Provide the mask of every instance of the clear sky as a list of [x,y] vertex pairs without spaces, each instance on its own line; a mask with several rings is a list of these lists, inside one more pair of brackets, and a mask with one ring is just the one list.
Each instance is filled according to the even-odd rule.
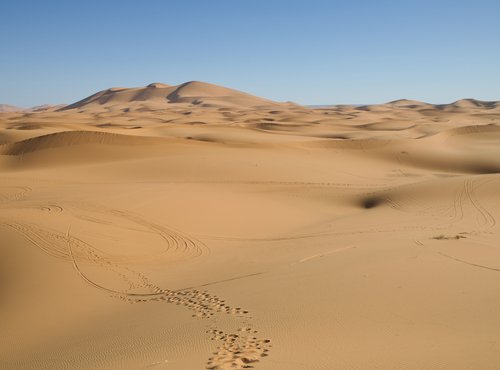
[[227,86],[279,101],[293,101],[304,104],[377,103],[403,98],[443,103],[469,97],[485,100],[500,100],[500,0],[462,0],[329,0],[127,0],[45,1],[0,0],[0,103],[29,106],[47,103],[70,103],[100,90],[114,86],[141,86],[155,81],[176,84],[191,80],[199,80]]

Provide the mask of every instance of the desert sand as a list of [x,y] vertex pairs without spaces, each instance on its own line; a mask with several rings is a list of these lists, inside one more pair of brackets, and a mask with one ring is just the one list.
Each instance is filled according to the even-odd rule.
[[406,99],[379,105],[311,108],[291,103],[280,103],[199,81],[175,86],[157,83],[140,88],[110,88],[68,106],[45,106],[30,110],[5,109],[0,115],[0,223],[1,327],[0,364],[1,369],[254,369],[497,370],[500,365],[500,254],[499,243],[500,191],[500,103],[467,99],[439,106]]

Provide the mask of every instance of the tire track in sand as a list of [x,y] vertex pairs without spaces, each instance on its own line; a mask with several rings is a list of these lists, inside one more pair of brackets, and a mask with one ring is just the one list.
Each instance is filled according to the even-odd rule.
[[469,179],[464,181],[464,189],[468,199],[478,213],[481,219],[480,225],[490,228],[494,227],[496,224],[496,220],[494,216],[484,207],[481,204],[478,200],[476,196],[475,188],[474,184],[474,180]]
[[[0,220],[0,224],[11,228],[21,234],[31,243],[52,257],[71,262],[76,272],[85,283],[110,295],[115,298],[131,304],[139,304],[152,301],[162,301],[166,303],[180,305],[191,311],[193,318],[207,320],[207,331],[212,341],[218,342],[215,350],[205,364],[205,368],[214,370],[243,369],[252,367],[261,360],[268,355],[271,347],[270,340],[256,337],[258,332],[254,329],[249,312],[240,307],[233,307],[229,305],[221,298],[206,291],[192,288],[177,290],[164,289],[153,283],[145,274],[130,267],[121,265],[118,261],[127,260],[106,253],[96,247],[75,236],[71,235],[70,230],[65,233],[39,226],[18,222]],[[149,221],[141,217],[117,210],[108,210],[104,213],[131,220],[163,236],[164,242],[180,244],[171,248],[175,250],[185,250],[193,246],[188,242],[178,242],[179,234],[172,235],[170,230],[162,226]],[[84,273],[81,265],[84,262],[102,268],[122,280],[126,286],[121,289],[115,289],[95,281]],[[238,329],[233,332],[225,332],[220,329],[217,324],[222,315],[229,315],[236,321]],[[171,249],[170,243],[166,251]],[[60,210],[51,208],[47,210]]]
[[[107,208],[86,203],[79,203],[77,204],[72,204],[68,207],[74,216],[83,220],[94,223],[108,225],[138,231],[145,230],[154,234],[158,235],[163,242],[164,247],[160,253],[155,255],[148,255],[149,259],[153,258],[166,257],[176,260],[191,258],[195,258],[210,253],[210,249],[201,241],[189,235],[151,221],[141,216],[122,210]],[[141,257],[135,256],[131,262],[136,262]],[[137,227],[125,226],[126,221]],[[127,262],[123,258],[121,262]]]
[[462,184],[459,190],[456,191],[453,202],[453,208],[454,210],[452,218],[452,223],[456,223],[461,221],[466,217],[465,205],[469,203],[476,215],[476,221],[480,227],[493,228],[496,224],[496,219],[479,201],[476,194],[475,185],[475,180],[471,179],[465,179]]

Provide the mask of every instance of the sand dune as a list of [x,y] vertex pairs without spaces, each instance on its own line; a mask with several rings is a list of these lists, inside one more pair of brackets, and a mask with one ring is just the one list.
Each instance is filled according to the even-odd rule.
[[456,101],[450,104],[447,104],[440,106],[444,109],[465,109],[463,110],[472,109],[494,109],[500,107],[500,103],[495,101],[483,101],[472,99],[464,99]]
[[271,105],[277,105],[277,103],[235,90],[203,82],[191,81],[177,86],[172,86],[161,83],[153,83],[143,88],[112,88],[101,91],[80,101],[60,109],[63,110],[79,109],[81,111],[105,109],[128,109],[149,108],[154,110],[168,108],[168,104],[183,103],[205,106],[226,107],[224,106],[253,107]]
[[290,103],[278,103],[219,86],[198,82],[190,82],[176,86],[156,83],[140,88],[111,88],[67,106],[0,113],[0,274],[2,278],[0,369],[262,369],[363,369],[496,370],[500,361],[498,274],[500,265],[498,246],[500,166],[500,103],[466,99],[441,106],[406,99],[370,106],[304,107]]
[[24,109],[16,106],[5,104],[0,104],[0,113],[11,112],[15,112],[23,110]]
[[0,146],[0,153],[6,155],[22,155],[28,153],[46,149],[51,149],[66,146],[72,146],[88,144],[109,145],[116,145],[129,146],[141,144],[145,145],[155,143],[162,143],[161,139],[145,137],[136,137],[104,132],[84,131],[65,131],[56,133],[40,136]]
[[427,103],[413,100],[404,99],[400,99],[400,100],[393,101],[388,103],[386,103],[386,105],[392,108],[400,108],[417,109],[428,108],[432,107],[432,105]]

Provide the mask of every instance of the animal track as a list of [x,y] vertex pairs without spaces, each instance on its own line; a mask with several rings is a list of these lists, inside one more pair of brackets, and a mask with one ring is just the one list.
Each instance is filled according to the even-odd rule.
[[270,346],[270,340],[266,339],[260,339],[251,335],[257,332],[249,328],[245,327],[237,330],[244,334],[227,334],[220,330],[213,329],[208,332],[212,335],[212,340],[217,340],[222,342],[217,349],[213,357],[209,358],[206,368],[214,370],[233,369],[239,369],[252,368],[252,364],[259,362],[264,357],[268,356]]
[[150,301],[163,301],[186,307],[193,312],[193,317],[204,319],[214,319],[217,314],[229,314],[241,319],[245,319],[246,325],[238,329],[236,333],[226,333],[216,328],[216,324],[212,325],[212,329],[206,332],[211,334],[211,340],[216,340],[221,342],[217,349],[209,359],[206,365],[207,369],[219,370],[226,369],[239,369],[252,368],[251,364],[259,362],[262,358],[267,356],[271,346],[269,339],[258,339],[255,335],[258,333],[248,323],[249,316],[247,311],[239,307],[234,308],[230,306],[222,299],[205,291],[193,290],[176,291],[170,290],[156,289],[155,294],[142,295],[132,294],[119,294],[117,297],[130,303],[140,303]]
[[[248,316],[249,312],[239,307],[231,307],[222,299],[205,291],[200,291],[195,289],[178,291],[172,290],[156,289],[155,293],[146,295],[130,294],[125,294],[117,295],[118,298],[130,303],[140,303],[150,301],[163,301],[186,307],[193,312],[193,317],[205,319],[212,318],[218,314],[228,314],[247,321],[251,318]],[[211,340],[222,340],[223,344],[219,347],[225,355],[229,349],[239,349],[233,354],[238,355],[241,349],[246,348],[254,350],[254,352],[268,352],[268,347],[269,340],[265,339],[258,339],[254,336],[257,332],[247,322],[247,326],[242,327],[237,331],[242,334],[227,334],[215,328],[206,332],[212,335]],[[266,351],[259,351],[264,348]]]

